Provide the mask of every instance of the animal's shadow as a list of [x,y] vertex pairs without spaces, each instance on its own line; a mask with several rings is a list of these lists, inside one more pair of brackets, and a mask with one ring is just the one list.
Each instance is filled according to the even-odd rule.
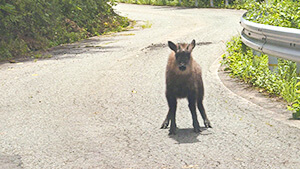
[[213,134],[207,130],[208,129],[204,127],[200,127],[201,131],[201,132],[198,133],[194,132],[193,128],[181,128],[183,129],[177,128],[176,135],[169,135],[169,137],[177,141],[178,144],[187,144],[200,142],[200,140],[198,138],[199,135],[208,135]]

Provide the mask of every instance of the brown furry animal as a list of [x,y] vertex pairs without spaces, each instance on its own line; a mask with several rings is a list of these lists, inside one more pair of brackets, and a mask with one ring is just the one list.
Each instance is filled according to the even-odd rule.
[[189,108],[192,115],[194,131],[196,132],[200,132],[200,128],[196,112],[196,103],[199,110],[204,121],[205,127],[211,127],[210,121],[207,118],[203,104],[204,90],[202,78],[200,65],[193,60],[191,53],[195,46],[195,39],[190,44],[186,44],[182,43],[176,45],[172,42],[168,40],[168,45],[172,52],[169,57],[167,66],[166,71],[166,97],[168,102],[169,110],[168,114],[161,127],[162,129],[166,129],[169,124],[170,119],[171,121],[171,126],[168,134],[176,134],[176,123],[175,119],[177,104],[177,98],[187,98],[189,103]]

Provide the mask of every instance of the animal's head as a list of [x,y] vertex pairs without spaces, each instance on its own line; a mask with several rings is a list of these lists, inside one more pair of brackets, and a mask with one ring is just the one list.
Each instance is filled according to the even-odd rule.
[[168,41],[168,44],[169,48],[175,52],[176,62],[177,65],[179,70],[181,71],[185,71],[190,64],[191,58],[191,53],[195,46],[195,40],[194,40],[189,44],[180,44],[182,43],[177,44],[177,45],[170,41]]

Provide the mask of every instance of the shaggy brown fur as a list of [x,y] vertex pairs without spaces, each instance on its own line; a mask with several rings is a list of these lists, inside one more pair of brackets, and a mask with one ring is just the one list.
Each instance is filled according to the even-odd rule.
[[207,118],[203,104],[204,90],[201,72],[201,67],[197,62],[193,60],[191,53],[196,44],[194,39],[191,44],[179,44],[175,45],[173,42],[169,41],[168,44],[171,50],[173,50],[169,57],[167,66],[166,71],[166,96],[168,103],[169,107],[169,111],[167,116],[161,127],[161,128],[166,129],[169,124],[170,119],[171,121],[170,134],[176,134],[176,126],[175,117],[177,105],[177,98],[187,98],[189,103],[189,108],[192,114],[194,131],[196,132],[200,132],[200,128],[196,113],[196,103],[204,121],[205,127],[211,127],[209,120]]

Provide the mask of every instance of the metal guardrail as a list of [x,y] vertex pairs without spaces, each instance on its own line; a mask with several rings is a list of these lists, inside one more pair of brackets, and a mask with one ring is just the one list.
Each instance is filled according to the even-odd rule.
[[243,43],[253,49],[266,54],[277,57],[285,59],[294,61],[300,63],[300,29],[287,28],[267,25],[255,23],[244,19],[245,14],[241,18],[240,22],[243,28],[244,28],[242,32],[241,36]]

